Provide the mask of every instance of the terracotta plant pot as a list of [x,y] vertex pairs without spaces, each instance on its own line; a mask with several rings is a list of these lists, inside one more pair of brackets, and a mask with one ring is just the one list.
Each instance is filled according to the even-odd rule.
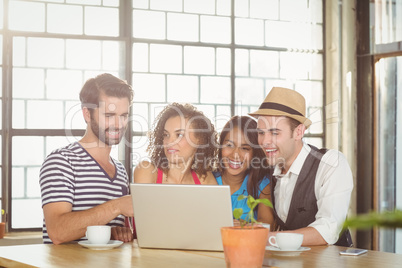
[[4,237],[5,233],[5,222],[0,222],[0,239]]
[[221,232],[223,245],[226,264],[227,267],[236,268],[245,267],[249,268],[254,267],[262,267],[265,251],[266,244],[268,239],[269,229],[264,227],[256,227],[252,228],[247,226],[242,228],[239,226],[234,227],[222,227]]

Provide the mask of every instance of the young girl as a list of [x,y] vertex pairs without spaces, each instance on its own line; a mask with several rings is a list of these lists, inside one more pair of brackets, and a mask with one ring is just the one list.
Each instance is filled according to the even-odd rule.
[[[237,199],[239,195],[251,195],[255,198],[266,198],[270,200],[270,192],[269,167],[262,149],[258,144],[257,127],[256,121],[252,118],[247,116],[233,116],[226,124],[221,132],[219,141],[220,145],[218,156],[219,160],[218,171],[214,174],[219,185],[229,185],[231,192],[233,209],[242,207],[243,211],[242,219],[244,220],[249,210],[245,199],[238,201]],[[273,224],[273,214],[272,209],[260,203],[255,212],[255,218],[260,222]]]
[[199,111],[191,104],[183,104],[173,103],[165,107],[155,120],[153,130],[150,134],[149,144],[147,150],[150,154],[151,162],[143,161],[134,169],[134,183],[160,183],[183,184],[217,184],[212,172],[216,162],[216,154],[217,134],[212,123],[203,113]]

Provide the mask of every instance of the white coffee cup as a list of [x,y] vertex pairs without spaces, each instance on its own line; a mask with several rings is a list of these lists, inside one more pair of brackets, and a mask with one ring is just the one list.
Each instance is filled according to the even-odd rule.
[[276,236],[270,236],[269,239],[269,243],[274,246],[279,248],[282,250],[295,250],[299,249],[303,241],[303,234],[295,233],[277,233]]
[[111,226],[103,225],[96,225],[92,226],[87,226],[86,236],[88,240],[89,243],[94,244],[106,244],[110,241],[111,235]]

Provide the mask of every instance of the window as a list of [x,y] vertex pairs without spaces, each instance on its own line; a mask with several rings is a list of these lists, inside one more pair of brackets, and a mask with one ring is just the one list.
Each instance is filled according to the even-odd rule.
[[[375,30],[373,39],[375,43],[372,49],[375,56],[375,92],[374,96],[375,104],[375,118],[374,122],[375,130],[374,134],[375,140],[375,147],[374,164],[377,167],[374,176],[375,193],[374,200],[374,209],[378,211],[388,211],[402,208],[402,186],[401,173],[402,153],[401,138],[402,129],[401,120],[402,110],[400,99],[402,95],[402,80],[400,75],[402,68],[402,52],[401,48],[402,38],[402,1],[398,0],[377,0],[370,5],[374,15],[373,26]],[[373,246],[383,251],[402,253],[402,232],[400,229],[380,228],[376,234],[378,238],[378,244]]]
[[[305,96],[308,106],[308,113],[314,123],[309,129],[307,141],[321,147],[323,143],[323,56],[322,1],[297,1],[297,9],[294,1],[276,1],[238,0],[204,1],[197,6],[197,1],[133,1],[133,44],[132,79],[135,90],[134,118],[133,132],[146,132],[152,125],[153,119],[168,102],[189,102],[194,104],[212,120],[219,131],[232,114],[243,115],[256,110],[273,86],[280,86],[296,89]],[[133,166],[147,157],[146,150],[147,141],[144,136],[133,137],[132,147],[136,149],[132,151]],[[234,3],[234,13],[232,18],[232,5]],[[235,38],[231,36],[232,28]]]
[[[111,0],[74,0],[54,1],[0,0],[1,10],[7,23],[0,22],[0,45],[7,44],[2,51],[11,57],[0,56],[4,91],[7,95],[1,102],[4,117],[1,126],[2,147],[2,207],[7,210],[9,230],[29,230],[42,228],[42,213],[38,180],[39,170],[44,159],[52,150],[76,140],[84,133],[85,125],[80,109],[78,94],[86,79],[107,71],[133,84],[135,94],[129,133],[132,140],[113,149],[114,156],[124,162],[130,177],[135,164],[147,157],[146,150],[147,143],[146,132],[152,127],[153,119],[166,104],[172,102],[188,102],[194,104],[208,116],[219,131],[232,115],[255,111],[273,86],[283,86],[298,90],[306,97],[309,117],[314,121],[307,134],[306,141],[321,147],[323,143],[323,9],[321,0],[298,0],[295,9],[295,2],[287,0],[140,0],[127,1]],[[11,135],[3,136],[5,129]],[[10,186],[11,192],[4,195]]]

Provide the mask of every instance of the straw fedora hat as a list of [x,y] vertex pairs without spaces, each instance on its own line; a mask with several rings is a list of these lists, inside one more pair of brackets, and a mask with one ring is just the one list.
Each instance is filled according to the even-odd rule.
[[305,115],[306,110],[304,97],[299,93],[294,90],[278,87],[273,87],[257,111],[249,114],[254,117],[263,116],[286,116],[294,119],[305,125],[306,129],[313,123]]

